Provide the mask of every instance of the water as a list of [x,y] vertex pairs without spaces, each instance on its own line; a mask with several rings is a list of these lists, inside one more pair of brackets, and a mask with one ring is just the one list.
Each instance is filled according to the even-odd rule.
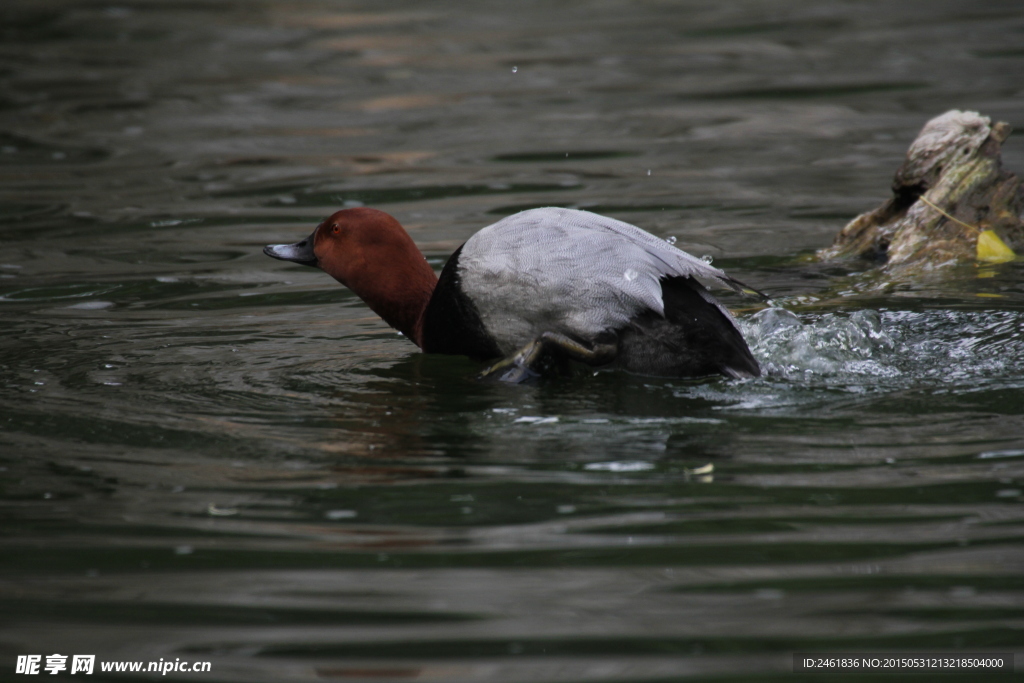
[[[1023,642],[1024,270],[1020,263],[955,268],[925,280],[894,282],[804,260],[854,215],[880,203],[907,146],[926,119],[953,107],[973,109],[1021,128],[1024,14],[1017,3],[503,3],[191,2],[93,4],[7,0],[0,12],[0,504],[2,514],[0,668],[11,675],[18,654],[96,654],[98,661],[211,661],[210,674],[168,674],[169,679],[236,681],[371,679],[602,681],[788,679],[796,650],[1011,651]],[[670,380],[590,372],[525,387],[480,383],[467,359],[423,356],[323,273],[266,259],[261,245],[300,239],[336,207],[377,206],[399,217],[436,267],[475,230],[521,207],[583,206],[639,225],[770,293],[780,308],[764,310],[730,297],[767,375],[757,381]],[[1007,167],[1024,172],[1024,147],[1013,137],[1003,151]],[[97,670],[94,680],[138,680]]]

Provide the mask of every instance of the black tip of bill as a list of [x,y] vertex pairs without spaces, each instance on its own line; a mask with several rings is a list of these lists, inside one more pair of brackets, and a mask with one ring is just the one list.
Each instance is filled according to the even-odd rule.
[[264,247],[263,253],[273,258],[281,260],[289,261],[303,265],[312,266],[318,266],[317,259],[313,251],[313,241],[310,237],[299,242],[292,244],[286,244],[268,245]]

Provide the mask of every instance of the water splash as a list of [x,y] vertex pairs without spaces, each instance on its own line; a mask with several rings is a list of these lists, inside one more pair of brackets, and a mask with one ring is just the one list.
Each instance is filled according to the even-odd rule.
[[1024,384],[1024,313],[1017,311],[959,311],[953,310],[889,311],[861,310],[851,313],[797,314],[781,308],[767,308],[740,322],[741,328],[766,377],[834,387],[841,383],[880,388],[884,385],[896,390],[942,385],[940,390],[972,391],[983,378],[1013,385]]
[[815,319],[809,316],[806,322],[790,311],[780,308],[769,308],[761,311],[742,323],[743,331],[765,374],[790,379],[807,379],[816,375],[830,376],[839,375],[889,377],[898,376],[902,372],[889,363],[895,343],[884,327],[879,313],[872,310],[860,310],[848,316],[837,314],[825,314]]
[[977,391],[983,386],[990,389],[992,380],[1007,386],[1024,386],[1024,312],[1009,310],[931,310],[921,312],[899,311],[886,314],[886,324],[897,332],[898,348],[896,361],[906,373],[931,384],[939,384],[965,391]]

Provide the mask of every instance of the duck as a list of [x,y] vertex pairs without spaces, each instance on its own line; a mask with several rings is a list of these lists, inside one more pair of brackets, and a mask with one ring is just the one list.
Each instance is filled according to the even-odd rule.
[[459,355],[492,363],[480,376],[516,383],[542,374],[552,366],[577,361],[595,368],[617,368],[636,375],[683,378],[721,375],[737,379],[757,378],[761,373],[736,321],[702,281],[750,294],[752,290],[720,269],[631,224],[584,210],[554,207],[529,209],[506,217],[476,232],[451,255],[438,276],[400,222],[387,213],[367,206],[341,209],[319,223],[310,236],[296,243],[267,245],[263,252],[272,258],[319,268],[359,296],[368,307],[426,353]]

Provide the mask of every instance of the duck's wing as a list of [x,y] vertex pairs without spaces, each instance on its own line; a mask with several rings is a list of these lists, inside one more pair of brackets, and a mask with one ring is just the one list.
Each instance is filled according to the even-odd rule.
[[728,288],[740,293],[760,293],[728,275],[720,269],[675,247],[667,242],[631,224],[587,211],[556,208],[535,209],[543,214],[539,218],[545,222],[552,220],[564,222],[583,231],[598,231],[614,235],[641,247],[649,256],[650,262],[662,276],[673,276],[692,277]]
[[[540,208],[517,213],[479,231],[465,244],[460,263],[463,284],[470,288],[486,324],[498,337],[521,338],[546,325],[546,329],[558,329],[586,338],[620,327],[641,311],[650,310],[665,315],[661,280],[670,277],[698,278],[743,292],[747,288],[720,270],[680,250],[635,226],[590,212],[559,208]],[[705,300],[718,306],[709,293]]]

